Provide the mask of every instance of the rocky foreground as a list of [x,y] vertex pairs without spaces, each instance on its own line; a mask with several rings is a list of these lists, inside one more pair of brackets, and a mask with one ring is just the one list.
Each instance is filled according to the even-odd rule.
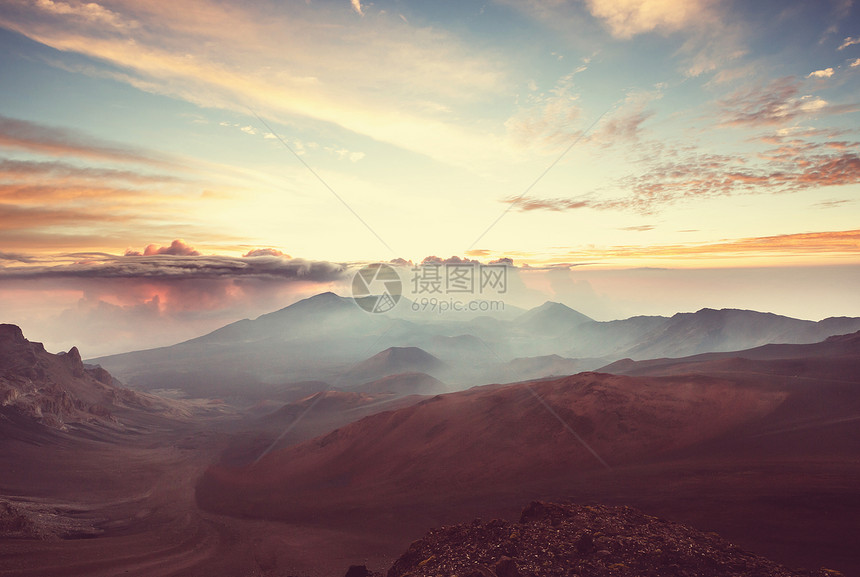
[[[424,538],[413,543],[388,571],[387,577],[548,577],[552,576],[581,577],[835,577],[842,573],[826,569],[812,571],[790,570],[765,558],[742,550],[713,533],[704,533],[680,524],[650,516],[630,507],[589,506],[567,505],[534,502],[524,510],[518,523],[501,520],[479,521],[431,530]],[[350,568],[347,577],[382,576],[357,566]]]

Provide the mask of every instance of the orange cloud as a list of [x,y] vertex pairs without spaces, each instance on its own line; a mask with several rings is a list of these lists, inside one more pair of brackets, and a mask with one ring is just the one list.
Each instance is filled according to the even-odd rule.
[[24,207],[6,204],[0,204],[0,231],[7,234],[15,230],[42,228],[56,226],[71,223],[77,223],[81,224],[90,223],[125,222],[130,217],[114,214],[95,214],[82,210],[59,208],[35,207]]
[[[155,244],[151,244],[146,247],[142,256],[164,255],[183,256],[199,256],[202,254],[196,250],[181,239],[176,239],[168,246],[159,246]],[[130,256],[128,252],[125,255]]]
[[182,182],[184,180],[174,175],[155,174],[130,170],[89,166],[84,167],[61,161],[53,160],[43,161],[25,160],[12,160],[0,158],[0,179],[11,179],[30,182],[42,183],[48,178],[52,179],[56,184],[68,184],[72,182],[100,183],[106,180],[117,181],[146,185]]
[[555,212],[588,208],[596,210],[627,210],[647,214],[655,212],[659,206],[693,198],[705,198],[740,194],[785,193],[835,186],[860,184],[860,143],[844,141],[817,142],[796,138],[788,138],[774,134],[762,139],[779,146],[758,154],[758,162],[752,162],[748,155],[730,154],[687,154],[672,162],[660,162],[657,155],[645,159],[650,165],[644,172],[618,180],[619,186],[629,192],[628,196],[600,198],[593,194],[569,198],[509,197],[501,200],[519,211],[550,211]]
[[51,339],[63,338],[54,331],[69,330],[70,334],[80,335],[82,330],[93,338],[84,343],[101,349],[113,347],[129,350],[142,347],[144,343],[171,344],[157,339],[191,338],[240,318],[262,314],[296,300],[297,295],[315,294],[349,282],[345,265],[330,262],[280,258],[251,259],[216,255],[202,255],[180,239],[167,246],[150,245],[148,255],[122,256],[105,253],[73,253],[42,256],[18,252],[0,252],[0,314],[7,295],[15,294],[19,307],[22,301],[33,302],[34,310],[52,314]]
[[0,145],[26,151],[61,156],[72,156],[102,160],[151,164],[169,164],[164,158],[158,158],[152,153],[94,139],[73,131],[11,118],[0,115]]
[[[53,239],[58,243],[53,248],[72,248],[75,238],[85,246],[103,249],[113,249],[122,244],[152,235],[153,222],[158,219],[158,231],[171,228],[176,215],[182,214],[182,225],[185,230],[196,227],[189,220],[187,207],[213,184],[185,177],[195,164],[186,161],[180,169],[158,153],[129,148],[119,144],[94,140],[80,133],[0,116],[0,149],[25,150],[25,159],[0,157],[0,245],[5,248],[44,247]],[[207,167],[209,175],[221,167]]]
[[761,85],[738,91],[722,99],[717,103],[722,112],[723,117],[722,124],[729,126],[771,126],[787,124],[801,117],[820,112],[829,107],[829,103],[820,98],[800,94],[801,83],[793,77],[785,77],[773,81],[766,85]]
[[782,255],[807,255],[838,254],[851,255],[860,260],[860,230],[791,234],[730,240],[714,243],[644,246],[621,246],[584,250],[570,251],[565,255],[581,258],[606,259],[619,258],[638,258],[659,257],[663,258],[694,257],[733,257],[743,255],[777,254]]
[[243,258],[256,257],[275,257],[292,258],[287,254],[277,249],[271,248],[260,248],[258,249],[253,249],[242,255]]

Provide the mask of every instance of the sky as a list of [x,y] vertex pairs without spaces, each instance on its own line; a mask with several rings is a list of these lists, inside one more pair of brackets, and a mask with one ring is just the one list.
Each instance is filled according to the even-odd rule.
[[757,309],[806,319],[860,315],[860,9],[849,0],[790,1],[673,0],[303,1],[216,2],[211,0],[2,0],[0,18],[0,321],[20,324],[28,337],[56,350],[77,344],[85,357],[170,344],[330,289],[348,297],[354,272],[368,263],[397,261],[404,275],[427,258],[507,264],[513,281],[506,301],[523,309],[553,299],[600,320],[724,307]]

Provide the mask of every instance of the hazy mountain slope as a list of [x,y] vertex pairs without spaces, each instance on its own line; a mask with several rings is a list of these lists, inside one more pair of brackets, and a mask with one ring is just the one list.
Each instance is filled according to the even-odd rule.
[[498,380],[508,382],[563,376],[596,369],[603,363],[598,359],[572,359],[553,354],[536,357],[523,357],[514,359],[502,365],[499,372]]
[[558,346],[564,350],[558,353],[562,356],[577,358],[600,357],[623,357],[625,351],[638,344],[646,334],[653,332],[664,325],[669,318],[660,316],[637,316],[626,319],[601,322],[597,321],[581,324],[570,330],[557,340]]
[[579,325],[590,322],[595,322],[591,318],[565,305],[551,301],[547,302],[524,313],[515,319],[515,325],[533,333],[548,335],[560,335]]
[[[860,319],[827,319],[818,323],[751,311],[704,309],[695,313],[680,313],[671,317],[639,317],[607,322],[597,322],[562,304],[549,302],[509,320],[484,315],[466,319],[441,315],[412,315],[407,319],[393,315],[369,314],[350,299],[325,292],[254,320],[238,321],[206,335],[173,346],[94,359],[125,382],[142,389],[178,388],[193,396],[256,400],[278,397],[285,383],[320,380],[337,385],[406,371],[431,373],[456,389],[496,381],[515,381],[516,368],[505,365],[516,358],[557,356],[572,359],[571,372],[600,365],[587,359],[603,359],[607,362],[627,357],[638,359],[683,356],[707,352],[738,350],[770,343],[812,343],[842,331],[860,330]],[[429,352],[447,365],[444,373],[430,366],[404,366],[387,371],[356,373],[356,366],[376,351],[391,348],[417,347]],[[536,369],[531,375],[553,374],[557,369]]]
[[678,358],[667,358],[636,361],[625,359],[607,365],[599,370],[606,373],[646,376],[660,376],[690,373],[708,373],[743,370],[789,375],[793,377],[801,377],[808,372],[818,377],[825,377],[832,374],[836,378],[842,378],[846,375],[860,375],[860,332],[833,336],[817,343],[807,344],[771,344],[746,350],[708,353]]
[[[289,519],[320,514],[331,507],[378,507],[424,500],[458,501],[533,486],[545,486],[578,470],[602,469],[603,465],[557,420],[559,416],[613,466],[652,457],[717,436],[748,420],[763,417],[785,399],[784,391],[766,393],[708,377],[647,379],[584,373],[555,381],[483,387],[436,397],[407,408],[371,416],[313,441],[272,454],[251,469],[212,469],[202,483],[199,495],[203,505],[223,512]],[[312,511],[306,507],[309,502],[317,503]],[[232,495],[224,502],[224,490]]]
[[445,364],[438,358],[417,347],[390,347],[359,363],[347,373],[346,378],[355,382],[375,380],[388,376],[407,372],[437,374],[445,369]]
[[353,386],[347,389],[352,392],[359,392],[371,395],[397,397],[411,395],[434,395],[448,392],[448,387],[442,382],[426,373],[418,372],[404,372],[383,377],[379,379]]
[[[806,346],[811,357],[756,360],[731,357],[702,362],[692,374],[629,377],[589,372],[551,381],[487,386],[435,397],[403,409],[376,414],[304,443],[272,453],[252,467],[212,467],[198,485],[197,499],[202,507],[222,513],[298,522],[360,526],[429,526],[456,515],[480,515],[507,510],[512,500],[562,497],[633,505],[713,531],[783,562],[860,570],[860,556],[852,537],[860,509],[860,491],[854,481],[860,468],[860,383],[856,334]],[[789,361],[804,371],[796,378],[785,372]],[[828,362],[837,368],[818,375]]]
[[715,310],[703,309],[695,313],[679,313],[670,318],[660,327],[640,337],[639,343],[629,348],[624,355],[636,359],[648,359],[667,356],[678,357],[707,352],[718,352],[745,349],[772,343],[815,343],[835,334],[831,331],[837,329],[850,329],[844,332],[860,331],[860,319],[842,319],[838,322],[828,320],[817,322],[800,320],[768,313],[730,309]]
[[280,383],[334,378],[367,355],[379,336],[395,322],[404,323],[381,315],[371,315],[360,309],[353,301],[330,293],[323,293],[253,320],[239,321],[198,338],[169,347],[102,357],[94,360],[123,379],[141,388],[180,388],[204,397],[207,382],[221,396],[223,391],[241,392],[242,387],[249,385],[255,389],[277,387]]

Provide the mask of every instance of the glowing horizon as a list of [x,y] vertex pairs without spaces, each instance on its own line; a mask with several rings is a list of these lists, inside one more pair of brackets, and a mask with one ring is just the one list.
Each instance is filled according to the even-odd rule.
[[[5,80],[0,105],[0,314],[43,331],[62,325],[60,342],[89,341],[115,324],[151,326],[148,343],[189,336],[341,284],[345,273],[360,263],[458,256],[487,262],[510,257],[521,272],[563,269],[572,287],[591,282],[591,292],[569,292],[567,304],[592,309],[605,318],[670,310],[661,299],[706,269],[739,281],[724,285],[725,295],[701,291],[678,299],[676,308],[712,306],[717,299],[751,308],[762,306],[761,286],[774,291],[770,310],[805,318],[860,313],[850,286],[860,266],[860,101],[860,44],[851,2],[763,2],[741,7],[723,1],[595,0],[465,3],[443,8],[425,3],[337,1],[229,5],[193,0],[180,7],[163,0],[82,2],[57,0],[15,0],[0,7],[0,73]],[[649,300],[600,280],[606,270],[638,279],[636,270],[653,267],[679,271]],[[802,280],[824,270],[821,287],[805,285],[806,299],[751,272],[757,288],[742,280],[743,272],[769,268]],[[134,268],[128,260],[152,247],[146,276],[112,277],[106,270]],[[248,255],[270,256],[278,273],[264,282]],[[337,274],[303,277],[303,262]],[[529,303],[567,293],[557,287],[523,301]],[[229,272],[217,278],[195,276],[222,266]],[[176,267],[177,257],[201,259],[196,266]]]

